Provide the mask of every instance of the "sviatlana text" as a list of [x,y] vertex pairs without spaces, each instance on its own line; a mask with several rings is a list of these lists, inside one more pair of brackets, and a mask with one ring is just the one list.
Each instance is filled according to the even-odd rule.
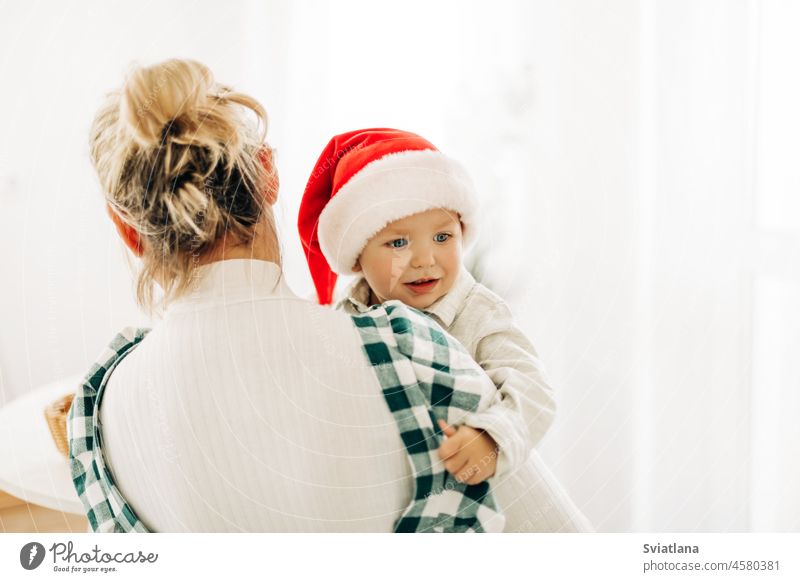
[[665,544],[658,543],[656,544],[645,544],[643,546],[643,553],[666,553],[671,554],[692,553],[696,554],[699,553],[699,547],[695,545],[680,545],[675,543]]

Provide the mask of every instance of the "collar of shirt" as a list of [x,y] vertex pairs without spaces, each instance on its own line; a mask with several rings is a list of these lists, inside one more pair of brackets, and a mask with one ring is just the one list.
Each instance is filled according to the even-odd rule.
[[211,306],[223,305],[257,299],[274,298],[297,298],[287,285],[280,267],[276,264],[268,261],[252,259],[230,259],[215,262],[197,267],[193,275],[193,279],[186,294],[176,299],[168,305],[164,315]]
[[[467,297],[476,283],[475,279],[466,269],[462,267],[455,284],[447,293],[423,311],[435,317],[440,325],[446,328],[450,327],[461,309]],[[360,277],[347,289],[344,301],[351,303],[359,312],[365,312],[369,310],[369,285],[364,277]]]
[[344,294],[344,299],[337,304],[337,308],[341,308],[343,304],[350,303],[357,311],[362,313],[369,310],[369,301],[370,287],[364,277],[359,277],[348,286]]

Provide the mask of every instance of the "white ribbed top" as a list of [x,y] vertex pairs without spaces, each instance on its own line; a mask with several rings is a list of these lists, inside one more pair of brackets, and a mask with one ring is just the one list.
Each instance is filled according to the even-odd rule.
[[[109,381],[100,412],[106,459],[122,493],[144,524],[153,531],[388,531],[410,499],[412,483],[404,448],[375,376],[362,351],[360,339],[348,315],[301,300],[287,288],[277,264],[255,260],[228,260],[201,267],[192,294],[173,303],[149,336],[120,363]],[[507,513],[507,530],[582,530],[582,517],[536,457],[528,466],[499,485],[497,493]]]

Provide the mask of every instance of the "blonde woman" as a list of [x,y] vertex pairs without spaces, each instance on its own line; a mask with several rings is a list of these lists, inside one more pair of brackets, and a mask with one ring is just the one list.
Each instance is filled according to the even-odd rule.
[[[515,473],[480,490],[450,477],[433,455],[443,436],[435,429],[437,417],[458,425],[468,414],[481,415],[497,392],[490,381],[458,345],[434,324],[400,305],[377,309],[364,320],[297,298],[285,283],[272,209],[278,194],[278,180],[269,146],[264,142],[267,115],[257,100],[218,84],[208,68],[194,61],[172,60],[131,71],[122,88],[110,94],[95,118],[91,133],[91,157],[118,234],[138,260],[137,298],[141,305],[161,316],[152,330],[124,330],[112,341],[88,373],[70,412],[69,433],[73,480],[94,531],[586,531],[590,527],[537,456]],[[447,370],[441,361],[421,362],[415,356],[433,336],[446,347]],[[430,401],[433,369],[439,391],[446,388],[461,404]]]

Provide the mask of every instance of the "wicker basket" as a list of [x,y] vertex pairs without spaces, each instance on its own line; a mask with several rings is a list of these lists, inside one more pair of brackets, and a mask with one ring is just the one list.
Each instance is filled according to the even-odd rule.
[[67,437],[67,416],[75,394],[70,394],[60,398],[46,407],[44,413],[50,430],[57,448],[65,457],[69,457],[69,447]]

